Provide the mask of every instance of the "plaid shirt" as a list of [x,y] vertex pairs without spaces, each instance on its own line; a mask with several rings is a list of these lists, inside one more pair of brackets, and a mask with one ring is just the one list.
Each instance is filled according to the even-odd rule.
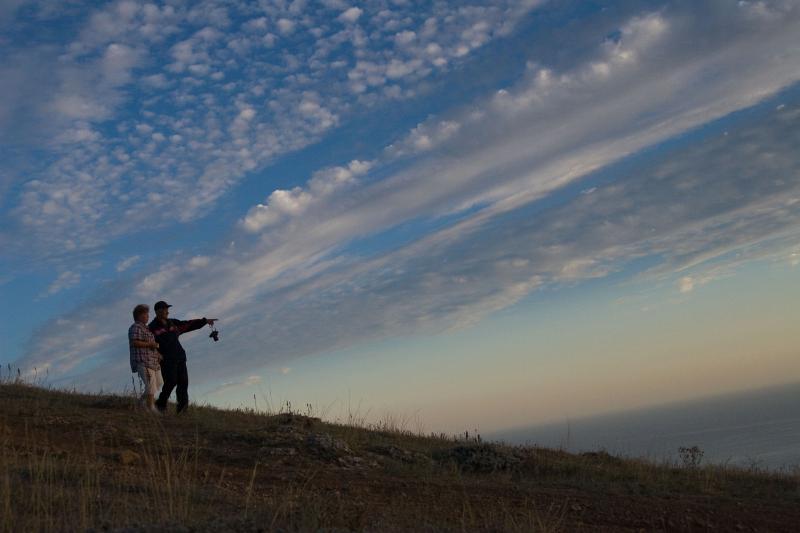
[[157,350],[150,348],[142,348],[134,346],[133,341],[155,342],[155,338],[148,328],[146,324],[135,322],[129,329],[128,333],[130,353],[130,362],[132,372],[136,372],[139,364],[141,364],[148,368],[156,370],[160,368],[160,360],[161,356]]

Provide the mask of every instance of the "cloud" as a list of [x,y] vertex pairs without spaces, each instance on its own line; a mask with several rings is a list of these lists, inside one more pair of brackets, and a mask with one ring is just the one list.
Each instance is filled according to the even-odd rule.
[[305,190],[299,187],[289,190],[275,190],[269,196],[266,204],[259,204],[249,210],[247,214],[241,222],[242,227],[249,232],[258,232],[267,227],[285,219],[303,214],[313,204],[341,189],[352,185],[356,182],[357,178],[365,174],[371,166],[370,162],[353,160],[346,166],[338,166],[317,171],[309,182],[309,189]]
[[352,23],[356,22],[361,16],[363,14],[363,10],[357,7],[351,7],[346,10],[338,17],[341,21],[345,22]]
[[[557,205],[545,209],[546,197],[508,211],[487,213],[488,208],[432,231],[405,246],[393,247],[367,257],[340,253],[330,258],[331,230],[341,223],[334,218],[317,227],[302,225],[294,231],[265,239],[261,252],[232,256],[226,251],[209,264],[210,271],[183,272],[170,265],[144,279],[158,277],[185,308],[205,309],[224,318],[227,360],[225,375],[220,375],[215,353],[202,341],[190,346],[194,372],[205,377],[244,374],[304,355],[335,350],[368,340],[412,334],[434,334],[453,328],[469,327],[489,314],[513,305],[542,288],[572,284],[623,270],[630,262],[645,258],[657,265],[643,272],[638,281],[648,286],[663,280],[688,290],[730,273],[739,260],[783,256],[800,243],[800,214],[794,207],[800,196],[800,182],[779,177],[800,175],[800,161],[792,154],[800,136],[800,123],[785,114],[763,113],[730,127],[729,136],[708,132],[691,144],[679,146],[615,172],[614,182],[597,185],[592,195],[581,194],[583,183]],[[71,344],[76,334],[72,317],[68,326],[51,329],[31,352],[26,362],[40,366],[62,356],[45,348],[49,345]],[[84,324],[86,336],[102,335],[109,324]],[[128,309],[119,302],[100,306],[110,316],[116,307]],[[74,368],[75,361],[67,358],[68,368]],[[697,194],[712,189],[716,194]]]
[[395,35],[394,39],[397,44],[401,46],[407,45],[413,42],[417,37],[415,31],[405,30],[400,32]]
[[43,294],[43,296],[50,296],[72,287],[80,283],[81,277],[80,273],[69,271],[65,271],[60,274],[48,287]]
[[[264,7],[207,1],[197,4],[155,6],[115,0],[69,19],[83,22],[72,40],[28,49],[11,48],[0,65],[0,124],[14,124],[14,132],[31,130],[29,152],[46,153],[34,177],[20,164],[8,169],[10,180],[21,182],[9,218],[30,236],[25,246],[16,245],[14,254],[49,258],[55,249],[69,253],[94,249],[139,230],[145,221],[160,220],[162,225],[193,220],[203,215],[249,173],[261,169],[279,157],[315,143],[359,109],[419,94],[419,82],[459,64],[455,50],[465,46],[471,53],[516,24],[536,3],[499,2],[489,6],[453,10],[437,3],[424,6],[368,4],[357,8],[334,2],[320,8],[300,3]],[[145,199],[135,191],[162,183],[161,191]],[[91,200],[76,208],[69,200],[72,191]],[[358,24],[329,24],[339,14],[347,21],[370,25],[369,33]],[[276,61],[262,59],[279,42]],[[402,51],[393,52],[396,39],[405,44]],[[8,17],[23,11],[8,7]]]
[[442,144],[455,135],[461,127],[460,123],[454,120],[431,120],[431,121],[417,125],[404,139],[397,143],[387,147],[387,152],[393,156],[401,156],[414,154],[428,151],[433,149]]
[[123,272],[127,270],[139,261],[142,258],[138,255],[134,255],[123,259],[118,262],[116,266],[116,272]]
[[693,291],[695,287],[694,279],[690,276],[685,276],[679,279],[678,286],[679,292],[684,293],[688,293]]
[[[199,341],[191,349],[197,375],[224,379],[306,355],[335,350],[372,339],[439,332],[469,325],[498,310],[512,306],[537,291],[620,272],[641,258],[652,264],[637,280],[674,283],[679,277],[690,277],[694,288],[706,268],[731,261],[731,256],[763,257],[797,247],[799,172],[796,148],[800,140],[796,97],[787,96],[782,110],[757,108],[727,120],[728,136],[710,122],[757,103],[797,80],[791,52],[797,45],[798,12],[791,9],[778,19],[752,24],[747,14],[729,13],[722,3],[705,3],[695,11],[668,10],[631,16],[621,24],[618,38],[601,42],[592,53],[560,68],[533,62],[522,81],[423,123],[391,145],[404,149],[313,173],[303,186],[279,189],[245,215],[235,245],[218,252],[205,268],[188,273],[177,260],[132,283],[132,290],[98,302],[109,316],[123,307],[125,295],[163,291],[189,309],[203,309],[225,318],[228,364],[222,377],[213,351]],[[77,331],[59,327],[38,336],[24,362],[63,361],[48,343],[70,345]],[[367,88],[385,83],[386,63],[374,63],[356,80]],[[89,369],[89,357],[110,357],[111,344],[93,354],[84,354],[86,377],[114,369]],[[98,336],[113,324],[87,324],[81,335]],[[625,165],[615,164],[650,147],[660,148]],[[435,135],[449,121],[460,126],[440,138]],[[67,358],[58,372],[75,371],[75,360]],[[469,37],[477,43],[483,30],[479,25]],[[689,144],[681,136],[697,127]],[[414,145],[426,135],[431,144]]]
[[247,31],[254,32],[262,32],[266,30],[269,26],[268,19],[265,17],[257,17],[259,18],[252,19],[243,24],[243,28]]
[[266,204],[259,204],[250,210],[242,222],[243,226],[247,231],[256,232],[288,216],[297,215],[303,213],[308,207],[312,200],[312,196],[298,187],[291,190],[277,190],[271,193]]
[[[706,261],[699,263],[697,267],[691,268],[692,274],[680,277],[677,284],[679,292],[683,294],[692,292],[699,287],[718,280],[734,275],[736,267],[745,263],[747,259],[741,255],[754,255],[759,256],[752,249],[744,251],[737,259],[728,259],[719,264],[714,260]],[[762,251],[761,253],[769,256]],[[767,237],[766,241],[770,241]]]
[[558,274],[557,279],[565,281],[572,281],[576,280],[581,281],[594,278],[601,278],[607,276],[611,271],[607,266],[600,264],[597,260],[589,258],[581,258],[568,261],[563,266]]
[[191,269],[196,269],[203,268],[209,265],[212,259],[208,256],[195,256],[190,259],[187,266]]
[[255,375],[251,375],[239,381],[232,381],[226,382],[201,394],[205,396],[217,394],[224,392],[253,386],[262,383],[262,379],[261,376]]

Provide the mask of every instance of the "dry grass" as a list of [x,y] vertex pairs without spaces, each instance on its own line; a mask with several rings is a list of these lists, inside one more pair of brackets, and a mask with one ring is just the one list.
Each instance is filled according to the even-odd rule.
[[[537,447],[511,447],[482,442],[476,433],[457,436],[423,434],[412,418],[388,415],[378,424],[369,424],[357,410],[345,423],[333,424],[314,417],[309,405],[301,415],[286,404],[266,415],[253,409],[225,410],[199,406],[184,416],[155,417],[138,409],[134,396],[88,395],[49,390],[13,381],[0,386],[0,532],[33,531],[63,531],[124,528],[145,531],[170,530],[180,524],[211,531],[241,530],[314,531],[327,528],[343,531],[561,531],[611,527],[619,520],[646,529],[668,523],[674,501],[685,498],[712,518],[716,508],[731,508],[730,515],[745,524],[759,516],[768,501],[774,515],[796,523],[800,498],[800,478],[797,474],[761,472],[709,465],[684,468],[640,460],[620,459],[601,452],[579,455]],[[614,507],[625,506],[627,514],[617,514]]]

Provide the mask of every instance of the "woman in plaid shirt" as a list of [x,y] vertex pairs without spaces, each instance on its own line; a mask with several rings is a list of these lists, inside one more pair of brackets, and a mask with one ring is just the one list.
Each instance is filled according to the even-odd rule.
[[149,320],[149,306],[140,303],[133,310],[134,323],[130,326],[128,334],[129,342],[131,371],[138,374],[144,385],[142,400],[146,408],[150,411],[158,413],[154,402],[155,394],[163,384],[160,366],[161,356],[158,350],[159,346],[147,325]]

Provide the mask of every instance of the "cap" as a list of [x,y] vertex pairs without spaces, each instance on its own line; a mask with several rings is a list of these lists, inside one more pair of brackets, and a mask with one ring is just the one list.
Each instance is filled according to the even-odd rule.
[[164,301],[159,301],[155,303],[154,308],[156,311],[160,309],[172,307],[172,305],[168,304]]

